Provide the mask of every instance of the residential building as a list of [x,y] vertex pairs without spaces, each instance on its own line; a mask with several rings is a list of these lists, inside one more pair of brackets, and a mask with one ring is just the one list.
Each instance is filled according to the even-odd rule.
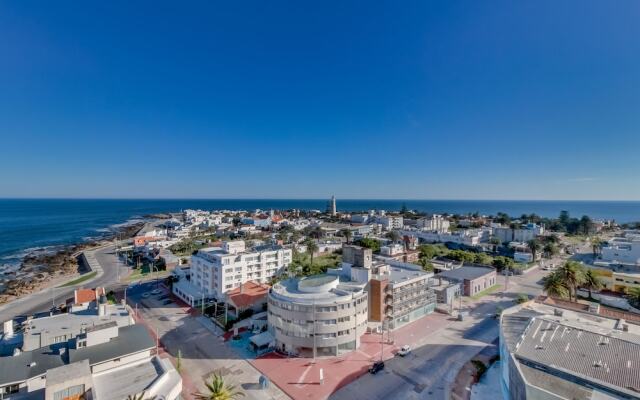
[[244,240],[233,241],[223,242],[222,247],[215,247],[203,249],[191,257],[191,272],[190,281],[174,286],[173,293],[192,306],[197,306],[202,301],[214,300],[223,301],[227,292],[248,281],[267,284],[292,262],[292,250],[281,246],[267,245],[247,249]]
[[264,311],[263,308],[266,308],[267,300],[267,296],[270,289],[269,285],[258,283],[253,281],[249,281],[244,283],[239,287],[227,292],[225,303],[227,308],[226,312],[231,314],[232,318],[237,319],[242,312],[250,309],[256,312]]
[[160,359],[155,356],[157,344],[144,326],[135,325],[126,305],[107,305],[103,290],[80,290],[76,293],[70,313],[24,321],[21,333],[13,333],[13,321],[5,321],[5,329],[0,346],[0,397],[4,399],[18,399],[50,400],[82,398],[97,400],[125,400],[127,396],[139,394],[144,391],[147,396],[162,395],[164,399],[173,400],[179,398],[182,388],[181,377],[169,361]]
[[[304,357],[321,356],[334,356],[357,349],[360,344],[360,337],[367,331],[368,303],[367,293],[364,289],[365,285],[343,279],[335,275],[320,275],[299,279],[289,279],[276,283],[268,295],[268,326],[277,350],[281,352]],[[262,338],[263,343],[269,342],[270,338]]]
[[385,329],[393,330],[419,319],[435,310],[436,300],[435,294],[431,287],[431,280],[433,274],[416,269],[406,268],[384,264],[375,266],[369,285],[369,320],[373,322],[380,322]]
[[417,227],[423,230],[428,231],[432,231],[440,233],[444,233],[448,232],[450,227],[450,223],[448,219],[441,215],[435,214],[428,217],[419,218],[417,222]]
[[515,400],[533,399],[540,400],[576,399],[640,399],[640,389],[640,326],[618,319],[613,319],[572,309],[567,309],[531,301],[505,310],[501,313],[499,338],[500,364],[500,382],[505,398]]
[[529,223],[518,228],[504,227],[497,227],[493,228],[493,236],[499,239],[502,243],[513,242],[528,242],[543,234],[544,234],[544,227],[533,223]]
[[609,241],[606,245],[601,248],[600,260],[613,264],[618,264],[640,266],[640,235],[632,231],[627,231],[623,237],[616,237]]
[[383,229],[387,231],[397,229],[402,229],[404,226],[403,221],[403,217],[401,216],[382,215],[376,218],[376,222],[381,225]]
[[497,284],[497,276],[495,268],[471,266],[462,265],[461,267],[439,273],[434,277],[440,280],[444,280],[462,285],[462,294],[466,296],[473,296]]
[[466,246],[473,247],[479,246],[488,240],[490,235],[486,229],[469,229],[467,230],[460,230],[452,232],[445,232],[441,233],[434,231],[406,230],[401,231],[401,235],[414,236],[428,243],[453,243]]
[[343,279],[362,284],[368,284],[367,289],[369,293],[369,321],[385,325],[385,329],[395,329],[418,319],[434,310],[436,301],[434,292],[431,288],[433,274],[422,271],[419,266],[390,260],[373,260],[371,249],[344,245],[343,250],[343,261],[340,268],[327,270],[327,274],[339,275]]

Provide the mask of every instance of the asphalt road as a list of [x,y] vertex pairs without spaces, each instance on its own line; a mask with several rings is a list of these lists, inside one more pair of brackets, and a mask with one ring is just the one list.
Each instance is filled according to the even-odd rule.
[[64,302],[69,298],[73,297],[74,290],[78,288],[95,287],[104,287],[108,289],[117,289],[120,285],[118,282],[118,272],[124,274],[127,269],[122,262],[117,259],[114,246],[109,246],[93,251],[96,259],[103,269],[103,275],[76,285],[67,287],[52,287],[16,300],[4,305],[0,306],[0,321],[6,321],[24,315],[31,315],[43,312],[48,312],[51,308],[53,304],[59,304]]
[[[460,322],[453,322],[446,327],[424,338],[408,357],[397,357],[385,362],[385,370],[375,375],[365,375],[334,393],[330,398],[347,400],[362,399],[428,399],[449,400],[451,387],[458,372],[466,362],[498,338],[498,323],[494,316],[498,307],[506,308],[514,304],[514,300],[518,294],[523,293],[533,296],[540,294],[541,290],[538,283],[548,272],[535,270],[525,275],[510,277],[509,288],[507,294],[500,290],[484,297],[478,302],[471,304],[466,303],[463,307],[469,312],[469,316]],[[498,283],[504,285],[504,276],[498,276]]]

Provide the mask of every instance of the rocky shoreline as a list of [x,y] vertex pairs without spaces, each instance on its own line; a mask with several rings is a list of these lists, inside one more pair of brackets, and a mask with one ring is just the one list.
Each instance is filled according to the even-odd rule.
[[3,290],[0,294],[0,305],[15,299],[43,289],[53,280],[73,275],[81,271],[76,255],[81,251],[108,243],[117,235],[120,240],[132,238],[143,227],[145,222],[138,222],[133,224],[122,226],[102,238],[65,246],[53,251],[35,251],[25,256],[22,261],[19,269],[11,274],[7,274],[2,282]]

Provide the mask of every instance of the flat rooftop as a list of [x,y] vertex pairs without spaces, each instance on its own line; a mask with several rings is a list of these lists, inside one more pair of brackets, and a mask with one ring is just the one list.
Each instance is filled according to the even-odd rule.
[[477,279],[491,273],[495,273],[496,269],[485,267],[467,266],[463,266],[458,268],[439,273],[434,277],[438,278],[451,279],[460,281],[465,280],[472,280]]
[[150,360],[123,368],[116,369],[104,374],[98,374],[93,377],[94,389],[96,393],[95,397],[101,400],[119,400],[126,399],[129,395],[141,393],[150,387],[156,379],[160,377],[163,372],[158,359],[154,358]]
[[[339,303],[350,300],[355,295],[360,295],[364,291],[365,283],[361,284],[353,282],[342,276],[334,275],[319,275],[302,279],[297,279],[293,278],[284,280],[277,283],[271,288],[271,295],[275,297],[279,297],[283,300],[307,304],[328,304]],[[337,285],[326,290],[321,290],[323,285],[331,286],[334,280],[338,280]],[[307,291],[314,287],[319,291]],[[299,285],[302,285],[302,291]]]
[[24,335],[26,340],[26,336],[36,336],[45,331],[50,336],[55,336],[68,334],[73,331],[78,331],[83,327],[89,327],[102,324],[113,321],[120,327],[130,325],[130,316],[125,306],[118,304],[116,305],[107,305],[107,313],[103,316],[97,315],[97,309],[90,309],[73,313],[62,314],[46,317],[33,319],[26,322],[25,328]]

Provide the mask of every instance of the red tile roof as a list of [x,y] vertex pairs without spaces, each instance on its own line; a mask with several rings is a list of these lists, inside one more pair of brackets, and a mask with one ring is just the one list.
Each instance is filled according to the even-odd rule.
[[75,303],[77,304],[88,303],[86,302],[96,301],[101,294],[105,294],[104,288],[98,288],[96,289],[79,289],[75,291]]
[[227,294],[228,301],[237,308],[248,308],[260,302],[264,301],[271,286],[265,284],[261,284],[253,281],[248,281],[241,286],[230,291]]

